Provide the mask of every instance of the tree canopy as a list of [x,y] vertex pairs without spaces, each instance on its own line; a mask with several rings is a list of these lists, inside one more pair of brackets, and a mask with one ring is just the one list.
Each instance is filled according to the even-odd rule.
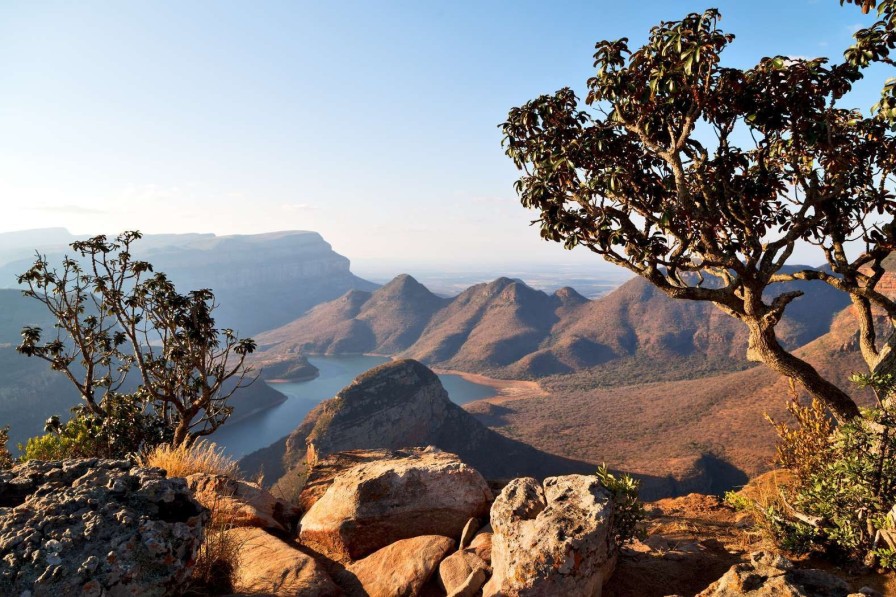
[[[542,237],[571,247],[582,246],[645,278],[673,298],[708,301],[746,324],[750,332],[748,356],[798,381],[842,420],[857,416],[859,409],[848,393],[820,375],[811,365],[781,347],[773,331],[788,305],[803,293],[776,291],[774,285],[795,280],[819,280],[849,294],[858,318],[862,353],[872,370],[894,369],[896,356],[890,349],[896,338],[880,343],[873,313],[876,308],[896,322],[896,303],[876,288],[885,272],[883,262],[896,245],[896,204],[892,190],[896,165],[896,139],[885,99],[872,116],[839,105],[869,63],[883,58],[893,39],[848,50],[842,62],[771,56],[748,70],[723,66],[723,52],[735,37],[719,28],[720,12],[711,10],[653,27],[646,45],[631,50],[627,38],[598,42],[584,102],[568,87],[512,109],[503,125],[505,151],[523,173],[514,185],[524,206],[537,210]],[[795,271],[783,268],[800,242],[818,246],[830,267]],[[893,29],[888,22],[882,26],[889,36]]]

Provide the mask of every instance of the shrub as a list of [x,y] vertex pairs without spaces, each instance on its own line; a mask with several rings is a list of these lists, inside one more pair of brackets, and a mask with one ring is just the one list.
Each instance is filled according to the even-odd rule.
[[129,395],[109,394],[101,402],[104,414],[98,414],[82,406],[72,408],[73,417],[63,424],[56,415],[47,420],[44,435],[30,438],[24,446],[18,446],[23,453],[22,460],[55,460],[73,458],[131,458],[146,446],[156,445],[171,437],[171,432],[160,419],[144,411]]
[[[763,522],[780,547],[797,554],[819,549],[855,561],[871,563],[877,558],[880,566],[890,568],[896,563],[890,552],[876,548],[875,542],[880,531],[888,528],[887,515],[896,502],[896,422],[884,405],[864,410],[861,416],[835,428],[828,419],[821,404],[815,401],[805,407],[793,399],[788,408],[796,420],[796,425],[775,424],[779,437],[777,462],[794,473],[795,481],[791,487],[782,487],[780,502],[765,509]],[[859,382],[866,378],[856,377]]]
[[601,483],[612,495],[615,503],[613,518],[613,525],[616,531],[615,539],[617,547],[643,537],[643,530],[639,526],[645,516],[645,512],[643,504],[638,497],[639,482],[627,474],[613,475],[605,465],[601,465],[596,474]]
[[0,470],[10,468],[14,465],[14,459],[9,451],[7,446],[9,438],[9,426],[0,428]]
[[164,444],[157,446],[138,458],[138,463],[142,466],[163,468],[169,477],[184,477],[196,473],[203,473],[238,478],[240,475],[237,463],[232,459],[223,454],[223,450],[213,443],[201,439],[189,447],[185,444],[174,445]]

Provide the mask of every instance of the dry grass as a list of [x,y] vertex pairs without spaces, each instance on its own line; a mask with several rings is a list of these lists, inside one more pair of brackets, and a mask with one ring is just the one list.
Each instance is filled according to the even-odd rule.
[[232,515],[216,501],[211,505],[209,524],[205,527],[203,541],[199,548],[189,584],[185,591],[186,595],[228,595],[234,592],[237,571],[239,567],[241,543],[228,531],[234,527]]
[[217,475],[224,475],[234,478],[240,478],[240,473],[236,461],[224,455],[223,450],[214,443],[200,440],[188,447],[183,444],[176,446],[165,444],[157,446],[146,454],[137,459],[140,466],[163,468],[167,472],[167,477],[184,477],[196,473],[203,473]]

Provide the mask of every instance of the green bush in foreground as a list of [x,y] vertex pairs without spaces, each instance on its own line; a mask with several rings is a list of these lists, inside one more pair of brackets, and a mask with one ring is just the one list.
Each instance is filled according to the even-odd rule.
[[639,526],[645,517],[645,512],[643,504],[638,497],[639,482],[626,473],[617,476],[610,472],[606,465],[601,465],[596,474],[602,485],[612,494],[615,503],[613,518],[613,525],[616,531],[615,539],[617,547],[643,537],[643,531]]
[[[878,407],[863,410],[862,416],[834,428],[818,400],[804,407],[794,400],[789,406],[797,425],[775,424],[779,437],[777,463],[794,473],[795,479],[791,486],[782,488],[780,499],[755,510],[765,519],[760,522],[780,547],[794,553],[822,550],[840,558],[896,570],[893,546],[887,542],[896,539],[889,513],[896,503],[896,421],[883,400]],[[881,391],[880,395],[887,396],[892,380],[865,376],[854,376],[854,381]]]

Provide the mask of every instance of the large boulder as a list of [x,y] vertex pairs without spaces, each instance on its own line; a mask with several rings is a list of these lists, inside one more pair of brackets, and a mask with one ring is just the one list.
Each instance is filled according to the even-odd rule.
[[470,517],[482,517],[487,514],[491,493],[486,481],[476,470],[463,463],[455,455],[428,448],[393,452],[388,458],[355,466],[337,476],[321,498],[314,504],[301,521],[300,540],[334,559],[342,561],[359,559],[398,540],[425,535],[459,536]]
[[0,473],[0,589],[0,595],[126,595],[159,596],[173,594],[189,578],[208,514],[192,497],[183,478],[166,478],[162,469],[133,467],[128,461],[85,459],[50,462],[31,461]]
[[843,580],[824,571],[812,569],[796,569],[791,562],[779,554],[764,552],[755,552],[750,555],[749,561],[735,565],[718,580],[697,596],[701,597],[845,597],[852,593],[848,584]]
[[299,497],[299,505],[303,511],[307,512],[327,491],[335,478],[345,471],[359,464],[391,458],[394,452],[384,449],[373,449],[369,450],[349,450],[329,455],[315,463],[308,474]]
[[269,492],[254,483],[234,479],[228,476],[197,473],[186,477],[187,483],[196,500],[215,514],[216,522],[235,527],[251,526],[286,532],[294,531],[300,518],[300,509],[276,498]]
[[227,538],[239,545],[239,560],[236,570],[234,588],[241,593],[273,595],[280,597],[293,597],[311,595],[318,597],[340,596],[342,592],[327,573],[315,559],[261,529],[252,527],[243,527],[225,531]]
[[454,541],[446,536],[428,535],[398,541],[379,550],[347,567],[342,584],[348,588],[349,595],[361,597],[415,597],[421,594],[423,588],[438,568],[439,563],[454,546]]
[[610,495],[594,476],[573,475],[546,479],[543,485],[532,478],[519,478],[509,482],[491,507],[491,524],[493,528],[491,559],[493,574],[483,591],[484,596],[561,595],[600,596],[603,584],[612,573],[616,559],[615,533],[611,527],[614,504]]

